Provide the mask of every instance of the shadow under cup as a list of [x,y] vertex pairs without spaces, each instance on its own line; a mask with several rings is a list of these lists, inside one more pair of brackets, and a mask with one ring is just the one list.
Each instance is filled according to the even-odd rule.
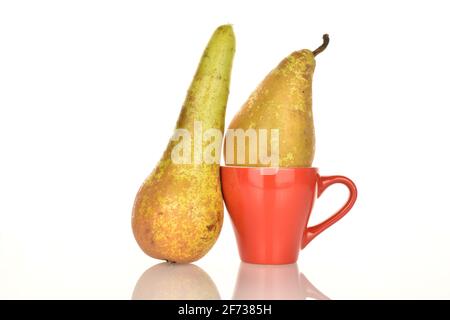
[[[317,168],[277,168],[243,167],[221,166],[221,173],[222,190],[225,203],[233,224],[241,260],[248,263],[265,264],[287,264],[296,262],[300,251],[315,237],[344,216],[352,207],[356,200],[357,192],[355,184],[348,178],[341,176],[320,176]],[[313,227],[306,227],[313,207],[314,201],[329,186],[336,183],[343,183],[349,190],[349,197],[346,203],[339,211],[323,222]]]

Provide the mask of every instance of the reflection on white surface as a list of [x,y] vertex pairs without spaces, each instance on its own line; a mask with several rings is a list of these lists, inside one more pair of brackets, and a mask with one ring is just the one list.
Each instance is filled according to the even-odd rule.
[[133,300],[220,300],[220,295],[215,284],[208,274],[204,270],[197,266],[192,264],[181,264],[161,263],[151,267],[144,272],[136,284],[132,297]]
[[234,293],[233,299],[240,300],[303,300],[309,298],[321,300],[328,300],[329,298],[312,285],[304,275],[299,272],[297,264],[279,265],[264,265],[250,264],[242,262],[240,266]]

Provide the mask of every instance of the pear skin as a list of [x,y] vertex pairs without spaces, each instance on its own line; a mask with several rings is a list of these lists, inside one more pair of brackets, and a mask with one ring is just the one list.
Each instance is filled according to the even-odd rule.
[[[235,38],[231,25],[225,25],[216,29],[204,52],[188,92],[176,126],[183,135],[179,136],[174,135],[168,145],[160,161],[149,177],[145,181],[138,192],[134,204],[132,218],[132,227],[136,241],[144,252],[154,258],[180,263],[188,263],[199,259],[207,253],[217,240],[223,221],[223,202],[219,175],[220,163],[220,154],[222,139],[216,139],[205,135],[212,130],[223,134],[225,113],[228,96],[231,71],[235,48]],[[201,156],[208,153],[215,159],[212,163],[204,160]],[[180,144],[188,141],[188,148],[179,150]],[[181,156],[182,161],[174,161],[173,156]],[[198,135],[199,126],[204,134]]]
[[[224,151],[226,165],[253,167],[311,167],[315,151],[315,138],[312,105],[312,82],[315,65],[315,56],[326,48],[328,41],[328,36],[324,34],[324,44],[318,48],[314,52],[306,49],[294,52],[287,57],[274,69],[264,79],[235,116],[228,128]],[[261,130],[267,129],[266,143],[260,140],[262,135],[258,135],[258,141],[252,148],[248,136],[241,140],[241,149],[237,138],[230,133],[241,128],[245,133],[249,129]],[[267,146],[267,150],[262,155],[279,155],[268,162],[267,157],[264,162],[261,156],[261,143]],[[271,143],[272,136],[271,129],[278,129],[278,139],[276,143]],[[232,143],[229,143],[229,138],[234,139]],[[239,160],[238,151],[242,156]]]

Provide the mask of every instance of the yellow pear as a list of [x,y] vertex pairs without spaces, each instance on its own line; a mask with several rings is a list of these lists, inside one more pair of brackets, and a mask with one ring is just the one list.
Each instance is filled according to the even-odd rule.
[[313,51],[307,50],[295,51],[287,57],[274,69],[270,72],[249,98],[236,115],[228,128],[224,151],[226,164],[237,166],[264,167],[310,167],[313,161],[315,149],[315,139],[312,106],[312,80],[315,67],[315,56],[325,49],[329,41],[328,35],[323,35],[323,45]]
[[235,48],[235,38],[231,25],[224,25],[215,30],[204,52],[180,113],[174,134],[157,166],[143,184],[137,194],[133,208],[132,225],[135,238],[143,251],[152,257],[172,262],[185,263],[194,261],[205,255],[217,240],[223,221],[223,202],[219,175],[220,157],[225,112],[229,90],[230,77]]

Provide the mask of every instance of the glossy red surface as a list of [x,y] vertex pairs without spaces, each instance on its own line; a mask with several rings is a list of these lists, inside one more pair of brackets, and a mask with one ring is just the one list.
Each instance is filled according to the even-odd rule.
[[[320,177],[317,168],[261,168],[233,167],[223,166],[221,170],[222,190],[226,206],[232,221],[241,258],[244,262],[263,264],[285,264],[297,262],[299,250],[304,248],[315,237],[343,217],[352,207],[356,201],[357,191],[355,184],[348,178],[341,176],[334,176]],[[348,200],[340,210],[325,221],[315,226],[307,227],[308,222],[315,199],[321,195],[326,188],[335,183],[343,183],[350,191]]]

